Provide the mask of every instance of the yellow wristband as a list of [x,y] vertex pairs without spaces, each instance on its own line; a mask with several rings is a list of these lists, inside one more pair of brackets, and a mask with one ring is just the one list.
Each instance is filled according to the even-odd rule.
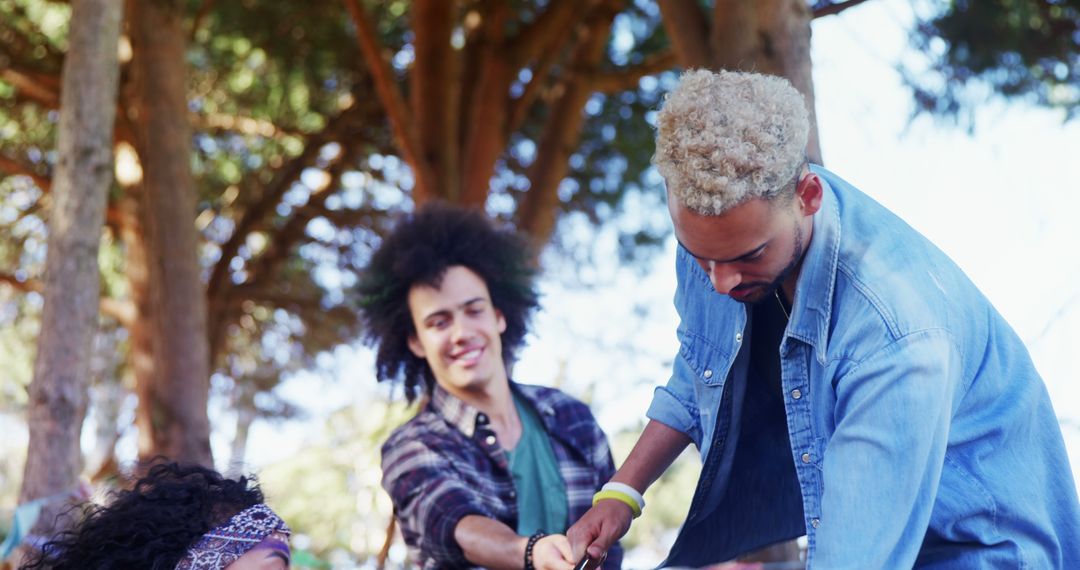
[[639,517],[642,512],[637,502],[627,494],[618,491],[610,490],[601,490],[594,495],[592,503],[594,507],[600,500],[609,499],[620,501],[630,507],[633,513],[633,518]]

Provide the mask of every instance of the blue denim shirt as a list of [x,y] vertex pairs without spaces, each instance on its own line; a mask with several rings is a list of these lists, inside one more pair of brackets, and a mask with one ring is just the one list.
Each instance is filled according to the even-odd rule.
[[648,416],[692,437],[706,463],[687,519],[667,564],[693,567],[724,560],[764,545],[807,534],[809,565],[814,568],[1080,568],[1080,508],[1059,425],[1044,385],[1020,339],[953,261],[900,219],[831,172],[813,167],[825,183],[823,205],[814,217],[814,231],[796,287],[794,304],[780,350],[788,448],[783,443],[735,452],[740,436],[740,407],[748,381],[746,372],[752,326],[744,306],[714,291],[704,271],[683,248],[678,248],[675,304],[682,320],[677,332],[681,345],[669,383],[656,389]]

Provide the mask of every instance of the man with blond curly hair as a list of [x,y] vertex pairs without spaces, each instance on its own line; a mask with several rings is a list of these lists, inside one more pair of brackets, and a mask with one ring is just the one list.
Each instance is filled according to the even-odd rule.
[[1080,507],[1060,429],[1046,390],[1020,338],[947,255],[890,212],[839,177],[803,158],[810,125],[803,97],[784,79],[752,73],[687,71],[658,114],[655,165],[666,180],[670,213],[678,241],[676,306],[682,320],[677,332],[681,345],[669,383],[656,390],[647,425],[633,451],[611,481],[627,489],[625,497],[597,494],[593,508],[566,533],[576,554],[599,554],[629,529],[631,505],[691,441],[698,447],[705,465],[687,519],[665,565],[701,567],[806,534],[808,566],[815,568],[1080,568]]

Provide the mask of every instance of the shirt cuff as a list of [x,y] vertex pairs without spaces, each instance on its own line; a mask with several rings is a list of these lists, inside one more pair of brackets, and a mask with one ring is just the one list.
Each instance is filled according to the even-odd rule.
[[472,563],[467,560],[462,549],[456,540],[455,531],[457,525],[466,515],[473,515],[488,516],[469,504],[463,504],[446,510],[438,516],[438,521],[433,526],[431,539],[434,544],[430,544],[428,556],[439,562],[440,566],[463,567],[472,566]]
[[691,412],[673,393],[664,386],[655,388],[653,399],[646,413],[647,417],[688,435],[700,450],[701,444],[701,432],[696,414]]

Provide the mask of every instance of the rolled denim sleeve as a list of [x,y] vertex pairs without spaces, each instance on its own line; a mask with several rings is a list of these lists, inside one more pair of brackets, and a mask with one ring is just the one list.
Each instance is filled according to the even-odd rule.
[[666,386],[660,386],[655,389],[653,399],[646,413],[647,417],[688,435],[700,450],[702,442],[702,430],[700,424],[694,386],[693,374],[686,370],[679,370],[688,367],[681,356],[676,358],[674,372]]
[[824,485],[815,539],[813,566],[832,569],[909,568],[914,565],[930,522],[943,468],[954,404],[962,385],[961,356],[952,337],[946,331],[934,329],[911,333],[892,342],[846,371],[835,383],[835,432],[824,452],[821,465]]

